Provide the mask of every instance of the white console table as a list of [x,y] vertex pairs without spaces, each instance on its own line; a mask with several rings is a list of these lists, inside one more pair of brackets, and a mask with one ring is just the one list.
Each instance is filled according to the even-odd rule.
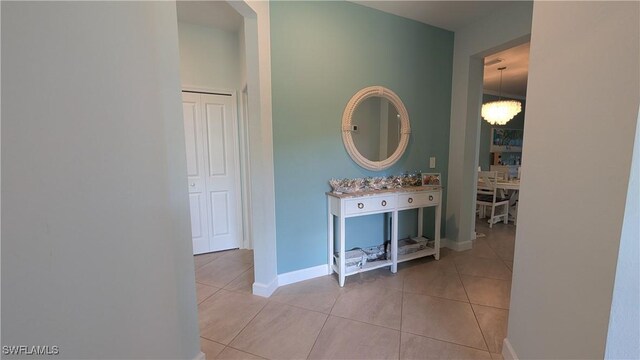
[[[383,267],[390,266],[392,272],[397,273],[397,263],[421,257],[433,255],[438,261],[440,252],[440,233],[442,188],[433,186],[416,187],[343,194],[327,193],[328,211],[328,260],[329,272],[335,271],[339,276],[340,286],[344,286],[346,276]],[[380,260],[367,263],[357,270],[346,271],[345,258],[346,247],[345,230],[345,218],[376,214],[390,213],[392,218],[391,243],[391,259],[384,261]],[[435,207],[435,243],[433,248],[428,248],[412,253],[398,256],[398,211],[418,208],[418,236],[422,236],[423,228],[423,211],[424,207]],[[334,215],[337,220],[337,238],[338,254],[334,254]]]

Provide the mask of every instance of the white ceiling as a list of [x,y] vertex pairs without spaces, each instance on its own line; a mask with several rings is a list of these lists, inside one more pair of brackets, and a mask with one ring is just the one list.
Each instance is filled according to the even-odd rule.
[[453,1],[351,1],[358,4],[393,14],[452,31],[458,30],[480,18],[488,15],[495,11],[500,7],[507,6],[512,2],[508,1]]
[[239,30],[243,23],[243,17],[225,1],[197,1],[179,0],[177,3],[177,9],[178,21],[188,23],[215,28],[231,32],[235,32]]
[[[483,86],[486,92],[498,94],[500,86],[500,71],[497,69],[501,67],[507,67],[503,72],[502,94],[507,95],[513,95],[521,97],[526,97],[530,43],[525,43],[492,55],[486,57],[484,71]],[[499,62],[495,61],[502,60]]]

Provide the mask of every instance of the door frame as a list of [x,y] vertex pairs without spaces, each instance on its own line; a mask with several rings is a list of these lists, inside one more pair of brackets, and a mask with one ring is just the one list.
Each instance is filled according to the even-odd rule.
[[245,216],[246,210],[251,208],[250,199],[245,199],[242,189],[245,184],[250,184],[247,175],[250,171],[245,172],[241,170],[245,168],[250,169],[250,164],[244,161],[241,154],[244,153],[242,147],[243,143],[241,140],[242,135],[241,130],[241,118],[239,114],[238,99],[234,90],[216,88],[212,88],[190,85],[183,85],[180,92],[188,92],[203,93],[209,95],[213,95],[230,96],[235,108],[231,110],[236,117],[236,125],[233,130],[234,136],[234,144],[236,147],[236,155],[234,159],[234,164],[238,170],[238,175],[234,182],[234,187],[236,188],[237,198],[235,206],[236,217],[238,220],[236,226],[236,232],[240,238],[238,242],[239,248],[244,248],[247,241],[245,237],[246,231],[245,226],[251,226],[250,222],[246,221]]

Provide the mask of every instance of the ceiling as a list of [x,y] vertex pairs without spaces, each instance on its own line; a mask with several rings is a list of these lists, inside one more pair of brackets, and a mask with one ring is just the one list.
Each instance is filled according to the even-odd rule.
[[503,71],[502,94],[507,96],[522,97],[526,97],[530,43],[525,43],[492,55],[486,57],[484,71],[483,86],[486,93],[493,93],[498,94],[500,86],[500,72],[497,68],[506,67]]
[[[508,6],[512,1],[351,1],[354,3],[452,31],[459,30],[483,17],[490,15],[501,7]],[[485,66],[484,83],[484,89],[489,93],[498,93],[500,78],[498,67],[506,66],[503,75],[502,93],[513,96],[522,97],[526,95],[528,64],[529,44],[527,43],[487,57],[485,63],[498,58],[503,60],[497,64]],[[231,32],[237,32],[243,24],[243,17],[225,1],[216,0],[208,1],[200,1],[178,0],[177,5],[178,21],[216,28]]]
[[508,5],[511,1],[351,1],[355,3],[382,11],[452,31],[456,31],[470,24],[479,18],[489,15],[500,7]]
[[179,0],[177,3],[177,9],[178,21],[188,23],[215,28],[231,32],[235,32],[239,30],[243,23],[243,17],[225,1],[197,1]]

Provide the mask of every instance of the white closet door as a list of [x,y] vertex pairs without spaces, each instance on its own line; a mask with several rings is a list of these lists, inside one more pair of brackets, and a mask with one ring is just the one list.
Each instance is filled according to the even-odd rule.
[[205,134],[205,142],[207,149],[205,156],[207,199],[209,209],[210,251],[215,251],[241,247],[239,180],[239,166],[237,132],[237,121],[234,98],[230,96],[201,94]]
[[204,151],[205,153],[203,123],[201,113],[201,105],[199,94],[183,93],[183,118],[184,122],[188,184],[190,206],[191,228],[194,254],[210,252],[209,237],[208,216],[205,181],[206,171],[204,168]]
[[191,219],[193,251],[197,254],[240,247],[241,242],[240,213],[238,185],[237,133],[236,129],[237,123],[232,96],[198,94],[183,92],[183,109]]

